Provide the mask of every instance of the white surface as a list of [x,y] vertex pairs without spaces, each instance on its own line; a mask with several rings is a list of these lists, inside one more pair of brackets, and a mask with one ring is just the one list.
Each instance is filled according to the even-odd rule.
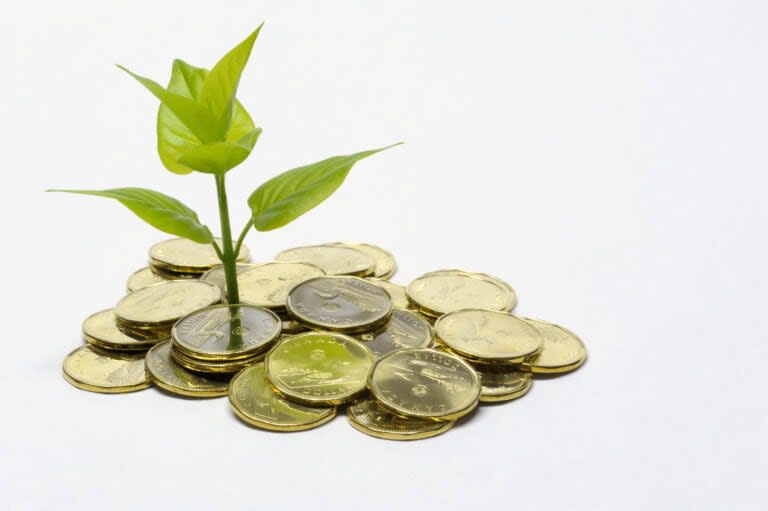
[[[4,5],[0,32],[3,66],[1,111],[5,304],[0,502],[9,509],[570,509],[765,509],[764,479],[767,472],[766,335],[760,324],[768,298],[766,207],[766,3],[758,1],[332,2],[209,2],[10,2]],[[509,280],[519,293],[519,313],[558,321],[583,336],[591,358],[580,371],[558,379],[536,381],[529,396],[507,405],[482,408],[472,420],[436,440],[399,444],[370,438],[350,428],[343,417],[311,433],[275,434],[248,428],[233,417],[225,400],[175,400],[154,390],[108,397],[74,389],[59,376],[62,357],[79,343],[80,320],[120,298],[127,275],[144,264],[145,248],[162,236],[109,200],[41,193],[47,187],[147,186],[179,196],[215,227],[215,199],[210,176],[175,176],[163,170],[154,149],[155,99],[112,65],[116,62],[165,83],[174,56],[207,67],[262,20],[267,20],[239,94],[264,133],[251,159],[229,177],[235,224],[245,221],[245,198],[261,180],[298,164],[403,140],[407,144],[360,163],[334,198],[284,230],[248,237],[255,259],[268,259],[282,248],[314,242],[354,238],[380,244],[396,253],[401,268],[394,280],[403,283],[430,269],[465,266]]]

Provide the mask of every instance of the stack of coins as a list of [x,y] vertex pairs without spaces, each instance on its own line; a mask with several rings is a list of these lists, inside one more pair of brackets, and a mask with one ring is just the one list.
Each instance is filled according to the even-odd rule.
[[511,312],[518,301],[515,291],[501,279],[481,273],[452,269],[426,273],[404,286],[389,281],[399,266],[389,251],[367,243],[339,242],[293,248],[280,252],[271,262],[248,264],[246,247],[237,266],[240,304],[217,304],[227,296],[224,275],[212,248],[177,239],[157,243],[150,251],[150,266],[131,275],[127,286],[132,291],[113,308],[91,315],[82,326],[87,345],[70,354],[63,365],[66,379],[78,387],[99,392],[129,392],[155,384],[168,393],[201,398],[227,395],[236,415],[251,426],[278,431],[298,431],[319,427],[345,409],[348,422],[356,429],[374,437],[396,440],[423,439],[441,434],[470,415],[479,403],[509,401],[527,394],[536,375],[570,372],[583,364],[587,356],[585,345],[573,332],[550,322],[517,316]]

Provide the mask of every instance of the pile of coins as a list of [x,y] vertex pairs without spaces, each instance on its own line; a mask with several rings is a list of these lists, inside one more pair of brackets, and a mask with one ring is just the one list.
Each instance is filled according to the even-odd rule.
[[248,424],[269,430],[292,431],[311,429],[331,420],[343,406],[351,426],[374,437],[401,440],[427,438],[443,433],[483,402],[510,401],[529,392],[535,374],[560,374],[577,369],[587,358],[586,346],[575,334],[556,324],[511,314],[518,298],[511,286],[493,276],[460,270],[441,270],[422,275],[405,287],[389,281],[398,267],[393,255],[381,248],[370,244],[343,242],[294,248],[279,253],[272,262],[249,264],[248,248],[241,246],[237,268],[240,304],[227,304],[223,270],[212,246],[172,238],[150,248],[150,265],[129,276],[126,294],[114,307],[88,316],[82,327],[85,344],[66,356],[63,366],[64,378],[77,387],[90,391],[113,393],[141,390],[153,384],[170,394],[201,398],[227,395],[235,414]]

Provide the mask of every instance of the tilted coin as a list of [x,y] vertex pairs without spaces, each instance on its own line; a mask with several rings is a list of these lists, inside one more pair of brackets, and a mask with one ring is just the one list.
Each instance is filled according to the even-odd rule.
[[314,428],[326,423],[336,415],[336,407],[327,407],[307,406],[284,399],[272,390],[266,378],[264,363],[259,363],[243,370],[232,379],[229,388],[229,401],[236,415],[249,424],[265,429],[277,431],[300,431]]
[[[211,244],[198,243],[184,238],[175,238],[162,241],[152,246],[149,252],[150,260],[153,266],[167,270],[183,273],[203,273],[221,262],[215,250]],[[236,261],[245,262],[249,259],[249,251],[247,247],[242,245]],[[223,241],[216,237],[215,242],[221,247]]]
[[509,364],[520,363],[540,351],[543,341],[538,331],[523,319],[508,313],[477,309],[467,309],[452,312],[441,317],[435,323],[436,340],[462,356],[482,361],[501,362]]
[[242,303],[265,307],[278,311],[285,310],[288,293],[293,287],[312,278],[324,276],[325,272],[319,268],[310,264],[298,262],[270,262],[253,266],[238,277],[240,302]]
[[518,398],[527,393],[532,384],[532,372],[500,364],[491,364],[471,363],[474,368],[478,371],[481,377],[481,402],[493,402],[506,401]]
[[315,277],[298,285],[291,290],[286,301],[288,312],[299,320],[314,327],[348,333],[354,333],[374,328],[385,323],[391,315],[393,309],[390,295],[382,288],[362,278],[346,276]]
[[385,289],[389,294],[392,300],[393,306],[397,308],[409,308],[410,306],[404,287],[398,284],[395,284],[389,281],[373,278],[368,278],[369,281]]
[[402,417],[382,406],[375,400],[369,398],[365,398],[355,402],[347,408],[347,417],[350,424],[356,429],[362,432],[375,437],[393,440],[412,440],[423,439],[439,435],[452,427],[456,421],[439,421]]
[[146,350],[158,343],[167,339],[167,337],[150,335],[140,336],[130,336],[119,330],[116,324],[116,319],[112,309],[106,309],[93,314],[84,320],[82,327],[83,337],[89,343],[105,349],[119,350],[124,351],[141,351]]
[[[220,264],[215,266],[200,276],[200,280],[206,282],[216,285],[222,290],[222,296],[225,296],[226,290],[226,286],[225,275],[223,265]],[[238,282],[239,284],[241,274],[245,271],[255,266],[256,265],[245,263],[236,263],[236,270],[238,277]]]
[[360,338],[376,357],[380,357],[390,352],[400,349],[429,347],[433,340],[433,331],[431,325],[420,316],[408,310],[396,308],[387,324],[378,331],[373,333],[360,334]]
[[170,352],[171,359],[180,366],[188,370],[199,373],[221,375],[236,373],[249,366],[263,361],[265,356],[263,352],[247,358],[241,358],[233,360],[209,360],[193,358],[174,348],[173,343]]
[[456,310],[473,308],[503,311],[511,311],[516,303],[516,294],[510,286],[497,278],[488,275],[460,270],[441,270],[422,275],[409,284],[406,289],[408,298],[421,312],[436,317]]
[[328,275],[341,275],[364,276],[372,274],[375,269],[376,261],[368,255],[356,249],[345,246],[317,245],[319,246],[311,246],[299,247],[282,251],[275,257],[275,261],[293,261],[309,263],[321,269]]
[[140,289],[123,297],[113,309],[117,319],[137,327],[172,323],[190,312],[215,304],[221,300],[221,291],[217,286],[196,280],[177,280],[160,283]]
[[395,257],[388,251],[378,246],[364,243],[354,242],[334,242],[327,245],[336,246],[344,246],[358,250],[370,256],[375,262],[375,267],[371,275],[373,277],[383,279],[388,279],[393,276],[397,269],[397,263]]
[[70,383],[79,388],[90,391],[104,393],[125,393],[139,390],[149,387],[151,383],[145,369],[144,353],[136,354],[104,350],[90,345],[84,345],[73,351],[63,361],[63,377]]
[[228,390],[228,382],[223,379],[216,379],[202,376],[184,369],[173,361],[170,355],[171,347],[170,340],[157,345],[148,351],[146,357],[146,367],[154,383],[159,387],[171,393],[192,397],[215,397],[227,395]]
[[584,363],[587,357],[587,351],[583,341],[572,332],[560,326],[540,320],[525,318],[527,322],[534,326],[543,338],[543,347],[537,358],[524,364],[535,373],[554,374],[568,372],[578,368]]
[[144,287],[163,282],[167,279],[153,272],[148,266],[137,271],[130,275],[127,281],[126,288],[128,292],[132,292]]
[[304,332],[310,330],[311,328],[304,324],[294,320],[290,319],[282,319],[282,334],[294,334]]
[[466,361],[454,355],[429,348],[419,348],[392,352],[379,360],[371,373],[369,385],[372,394],[382,405],[400,415],[435,420],[453,420],[467,414],[477,406],[481,390],[480,376]]
[[374,356],[362,343],[344,335],[328,332],[309,332],[290,337],[280,342],[266,356],[266,373],[268,379],[277,392],[287,399],[310,405],[331,405],[340,404],[348,400],[365,388],[368,375],[374,362]]
[[265,351],[279,338],[281,330],[281,320],[276,314],[267,309],[246,305],[221,304],[204,308],[191,313],[178,320],[172,330],[172,340],[174,348],[195,359],[218,361],[248,358]]

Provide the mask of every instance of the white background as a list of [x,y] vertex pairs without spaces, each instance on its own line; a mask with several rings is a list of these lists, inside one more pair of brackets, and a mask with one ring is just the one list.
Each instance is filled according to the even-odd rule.
[[[3,251],[3,415],[0,442],[0,502],[9,509],[537,509],[765,509],[765,476],[768,472],[765,307],[768,297],[766,221],[767,7],[762,1],[318,2],[203,2],[183,1],[79,2],[4,2],[0,22]],[[537,381],[526,398],[502,406],[484,407],[470,420],[441,437],[414,444],[372,439],[350,428],[343,417],[310,433],[276,434],[249,428],[234,418],[225,400],[174,399],[155,390],[111,397],[79,391],[60,378],[60,361],[79,344],[82,318],[119,300],[127,275],[144,264],[148,245],[163,237],[111,200],[42,193],[48,187],[99,188],[142,185],[178,196],[216,228],[213,179],[203,175],[177,176],[164,171],[154,150],[156,100],[112,64],[118,63],[165,83],[175,56],[206,67],[266,19],[238,94],[264,133],[251,158],[228,176],[235,224],[245,222],[247,195],[265,178],[299,164],[404,140],[407,144],[361,162],[332,199],[281,231],[251,234],[247,242],[259,262],[294,245],[345,239],[377,243],[395,252],[401,267],[393,281],[404,283],[433,268],[460,267],[491,273],[509,281],[519,294],[519,313],[561,322],[585,339],[591,358],[581,370],[561,378]]]

